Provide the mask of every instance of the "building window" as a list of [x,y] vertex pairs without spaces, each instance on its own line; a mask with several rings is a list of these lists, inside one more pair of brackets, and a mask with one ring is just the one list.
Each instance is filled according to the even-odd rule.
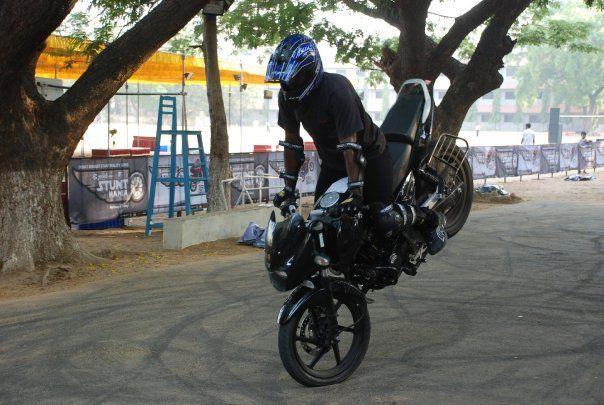
[[382,99],[382,90],[379,90],[379,89],[375,91],[375,99]]
[[492,100],[494,97],[492,92],[487,94],[482,97],[485,100]]
[[510,123],[514,122],[514,114],[503,114],[503,119],[505,123]]
[[515,92],[512,90],[508,91],[505,91],[504,96],[506,100],[515,100]]
[[481,113],[480,116],[480,121],[483,122],[489,122],[490,118],[490,114],[488,113]]

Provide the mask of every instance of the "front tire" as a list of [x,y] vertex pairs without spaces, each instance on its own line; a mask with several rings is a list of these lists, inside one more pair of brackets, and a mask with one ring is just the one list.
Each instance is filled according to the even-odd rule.
[[[339,383],[348,378],[360,365],[368,348],[370,336],[370,322],[366,302],[361,298],[357,296],[340,292],[333,292],[337,316],[338,330],[336,338],[338,343],[331,345],[327,342],[333,341],[333,334],[330,338],[328,323],[326,317],[325,298],[317,296],[308,300],[295,317],[279,327],[278,343],[280,356],[283,364],[289,375],[302,385],[309,386],[322,386]],[[349,344],[348,350],[344,351]]]

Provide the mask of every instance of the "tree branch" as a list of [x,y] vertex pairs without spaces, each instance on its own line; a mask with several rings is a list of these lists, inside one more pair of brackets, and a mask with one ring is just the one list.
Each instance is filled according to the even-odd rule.
[[16,0],[3,0],[0,4],[0,86],[3,90],[3,97],[7,97],[7,88],[16,88],[18,82],[16,78],[35,61],[43,48],[45,40],[61,23],[73,8],[77,0],[32,0],[28,1]]
[[[55,107],[65,113],[68,126],[75,128],[89,125],[110,99],[133,73],[158,49],[186,25],[191,19],[197,15],[209,0],[164,0],[123,35],[110,44],[101,54],[96,57],[89,67],[67,92],[55,102]],[[78,139],[68,139],[70,143],[77,143]]]
[[370,1],[375,5],[375,8],[369,7],[367,4],[361,3],[355,0],[341,0],[347,7],[353,11],[366,15],[373,18],[380,19],[397,28],[399,27],[399,21],[397,17],[396,8],[393,2],[381,0],[374,0]]
[[426,57],[428,60],[428,65],[429,71],[425,78],[429,80],[435,80],[442,73],[452,82],[457,76],[463,72],[467,65],[463,63],[454,57],[450,56],[442,63],[438,71],[433,69],[430,63],[430,57],[438,45],[432,38],[428,37],[426,39]]
[[597,98],[602,91],[604,91],[604,85],[602,85],[591,94],[591,97]]
[[400,73],[402,79],[410,77],[422,77],[425,73],[425,62],[426,36],[425,32],[428,9],[432,0],[397,0],[400,23],[399,45],[398,50],[400,65],[395,67]]
[[503,66],[503,58],[513,50],[515,43],[507,34],[514,22],[533,0],[507,0],[504,7],[500,8],[492,18],[482,34],[475,51],[466,67],[453,81],[437,110],[438,121],[446,123],[450,128],[438,127],[437,133],[448,131],[454,133],[458,131],[468,109],[478,98],[499,87],[504,80],[498,70]]
[[[391,83],[397,91],[404,78],[400,77],[400,72],[396,70],[399,54],[390,48],[386,46],[382,50],[382,55],[379,61],[374,61],[374,64],[391,79]],[[434,76],[425,76],[424,79],[435,80],[441,72],[450,79],[451,82],[457,78],[467,66],[452,56],[450,56],[446,62],[441,67],[441,71],[435,72]],[[436,42],[429,37],[425,36],[426,45],[425,58],[427,59],[431,53],[437,46]]]
[[430,71],[429,75],[434,76],[442,69],[442,65],[452,56],[464,39],[468,35],[482,24],[500,8],[507,6],[507,4],[503,5],[501,1],[495,0],[483,0],[467,12],[459,17],[455,18],[455,22],[431,53],[429,57],[428,64]]

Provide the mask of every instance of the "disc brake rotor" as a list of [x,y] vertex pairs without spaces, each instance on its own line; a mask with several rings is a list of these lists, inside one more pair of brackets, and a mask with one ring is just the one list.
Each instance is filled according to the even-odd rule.
[[[300,336],[309,338],[313,337],[317,339],[321,342],[325,341],[327,334],[328,323],[325,314],[319,314],[315,317],[310,313],[305,317],[300,326]],[[322,349],[322,347],[309,344],[305,342],[300,342],[302,347],[305,352],[314,356],[318,354]],[[315,322],[314,317],[319,322]]]

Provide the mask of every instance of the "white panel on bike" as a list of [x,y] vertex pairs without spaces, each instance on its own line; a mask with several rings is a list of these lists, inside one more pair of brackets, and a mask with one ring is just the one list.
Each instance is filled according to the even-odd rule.
[[430,94],[425,81],[421,79],[408,79],[402,84],[398,94],[400,95],[407,84],[418,84],[422,89],[424,96],[425,101],[422,116],[422,124],[425,124],[429,116],[432,105],[432,102]]
[[348,179],[349,178],[345,177],[340,179],[335,182],[327,189],[325,193],[332,192],[344,193],[347,191],[348,187]]

